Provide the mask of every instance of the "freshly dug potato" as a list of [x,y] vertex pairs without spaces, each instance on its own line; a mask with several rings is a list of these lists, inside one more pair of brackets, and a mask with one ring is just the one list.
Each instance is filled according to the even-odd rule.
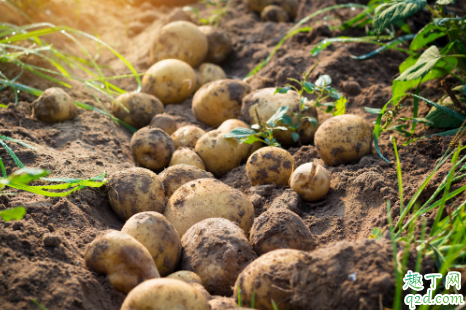
[[160,277],[156,266],[148,250],[134,238],[124,233],[117,231],[108,231],[96,238],[88,247],[85,253],[84,257],[86,265],[89,269],[99,274],[106,274],[109,281],[115,289],[123,293],[127,293],[139,284],[147,280]]
[[151,51],[151,56],[154,63],[167,59],[177,59],[185,62],[194,68],[200,65],[206,57],[209,47],[206,35],[198,29],[196,25],[190,22],[184,21],[175,21],[163,26],[156,34],[153,47]]
[[197,84],[196,88],[197,87],[196,91],[201,87],[206,84],[214,81],[226,79],[227,78],[225,73],[221,67],[217,65],[210,63],[204,63],[196,70]]
[[213,173],[216,177],[220,177],[227,173],[234,168],[239,166],[244,155],[243,151],[239,146],[238,140],[234,138],[225,138],[226,133],[218,130],[214,130],[209,132],[200,138],[197,143],[195,149],[199,156],[206,166],[206,170]]
[[253,153],[249,158],[246,165],[246,171],[253,186],[259,185],[274,184],[280,186],[289,184],[287,183],[294,169],[295,162],[293,156],[287,151],[281,148],[275,147],[264,147]]
[[191,285],[201,292],[206,298],[209,302],[212,298],[212,297],[202,284],[202,281],[198,275],[193,272],[185,270],[183,270],[174,273],[168,276],[167,277],[167,278],[174,279],[182,281]]
[[249,244],[243,230],[236,224],[227,219],[219,218],[209,218],[195,224],[183,235],[182,240],[183,251],[181,265],[181,269],[195,272],[201,279],[203,284],[211,294],[229,296],[232,294],[232,287],[241,271],[257,257]]
[[318,125],[315,127],[307,117],[312,117],[316,119],[318,122],[318,115],[316,107],[315,107],[310,104],[306,104],[307,110],[302,111],[301,113],[304,117],[300,120],[300,125],[298,131],[300,142],[303,144],[307,144],[311,143],[314,139],[315,133],[317,131]]
[[[112,103],[112,112],[117,118],[136,128],[140,128],[148,125],[153,117],[157,114],[163,113],[164,106],[157,97],[143,93],[130,92],[132,93],[127,93],[120,96]],[[127,112],[124,107],[128,110]]]
[[157,212],[143,212],[134,215],[126,222],[121,231],[133,237],[148,249],[154,261],[161,276],[165,276],[173,272],[177,267],[181,257],[181,241],[179,236],[174,228],[163,215]]
[[261,15],[261,20],[265,22],[273,22],[278,23],[282,22],[284,23],[289,21],[289,16],[287,12],[282,7],[275,5],[268,5],[262,10]]
[[72,99],[65,91],[60,88],[53,87],[46,90],[33,102],[33,116],[46,123],[52,123],[63,122],[67,120],[70,120],[75,118],[77,114],[77,108]]
[[325,163],[332,166],[337,166],[343,164],[349,164],[371,153],[372,149],[372,142],[373,138],[371,125],[361,117],[354,115],[348,114],[333,117],[324,122],[317,130],[315,136],[315,144],[318,154]]
[[136,167],[116,172],[111,175],[108,180],[108,190],[110,204],[115,213],[123,220],[127,220],[134,215],[140,212],[149,211],[155,211],[163,214],[166,204],[166,200],[164,192],[163,180],[150,170]]
[[188,284],[178,280],[165,278],[147,281],[138,286],[129,293],[121,306],[121,310],[174,310],[178,309],[201,310],[210,310],[207,299],[195,288]]
[[144,127],[136,132],[131,139],[130,147],[133,154],[140,165],[153,170],[160,170],[168,165],[172,155],[175,150],[175,146],[170,136],[167,135],[163,130],[152,127]]
[[232,42],[230,37],[226,31],[217,27],[207,26],[202,26],[198,29],[207,37],[208,43],[208,51],[204,62],[216,63],[220,63],[227,59],[232,49]]
[[199,179],[203,179],[210,178],[214,179],[214,176],[210,173],[206,171],[200,169],[190,165],[180,164],[178,165],[169,167],[160,173],[159,176],[161,178],[164,185],[166,197],[170,198],[176,190],[186,183]]
[[188,165],[196,167],[202,170],[205,170],[205,166],[203,162],[196,152],[193,149],[183,147],[178,149],[174,152],[170,161],[169,166],[184,165]]
[[191,125],[185,126],[180,128],[171,135],[173,141],[176,149],[183,147],[194,148],[199,138],[203,136],[207,132],[196,126]]
[[242,99],[251,92],[251,87],[247,84],[241,81],[231,80],[225,79],[211,82],[201,87],[194,96],[192,106],[193,113],[196,119],[210,126],[215,127],[219,126],[223,122],[228,119],[237,119],[240,114]]
[[[243,121],[236,119],[230,119],[225,121],[219,126],[217,130],[227,133],[229,133],[236,128],[246,128],[251,129],[251,128],[248,124]],[[242,156],[242,160],[246,160],[251,154],[263,146],[263,143],[262,143],[258,141],[252,144],[240,143],[239,143],[238,147],[240,148]]]
[[177,129],[177,124],[173,116],[166,114],[158,114],[160,115],[156,115],[152,120],[151,119],[150,126],[162,129],[165,132],[169,135],[173,134]]
[[318,164],[314,163],[307,163],[298,167],[293,173],[290,179],[290,187],[300,195],[301,199],[308,202],[312,202],[317,201],[323,198],[328,192],[330,188],[330,180],[329,175],[326,169],[322,166]]
[[299,0],[242,0],[245,4],[249,11],[253,11],[260,14],[267,6],[271,5],[275,5],[279,6],[285,10],[291,18],[295,18],[297,14],[299,4]]
[[218,296],[209,301],[209,304],[211,308],[211,310],[236,310],[240,307],[238,305],[233,298],[223,297]]
[[153,95],[160,99],[164,105],[171,103],[180,103],[192,95],[195,90],[196,82],[196,75],[193,69],[186,63],[180,60],[174,59],[165,59],[155,64],[147,71],[148,75],[144,75],[142,82],[143,92]]
[[224,218],[237,223],[248,235],[254,216],[254,208],[252,204],[243,193],[225,184],[217,179],[200,179],[189,182],[181,186],[171,197],[165,210],[164,215],[172,224],[182,237],[190,227],[199,222],[209,218]]

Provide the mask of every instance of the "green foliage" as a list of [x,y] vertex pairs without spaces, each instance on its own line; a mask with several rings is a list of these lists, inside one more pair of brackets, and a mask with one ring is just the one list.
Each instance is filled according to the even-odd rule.
[[0,211],[0,218],[5,221],[7,222],[13,220],[21,220],[24,216],[26,213],[26,209],[23,207],[14,207],[16,208],[12,208]]
[[[200,24],[207,25],[218,26],[225,15],[227,11],[231,4],[231,0],[219,0],[215,1],[209,0],[202,0],[199,2],[205,4],[207,8],[214,7],[211,11],[211,15],[206,18],[201,17],[198,8],[194,7],[188,6],[183,7],[183,11],[188,12],[193,12],[197,19]],[[225,4],[222,3],[225,2]]]
[[379,34],[389,26],[397,22],[397,21],[401,21],[419,11],[427,5],[427,0],[406,0],[400,1],[396,1],[392,1],[379,5],[375,11],[375,15],[373,19],[373,26],[376,32]]

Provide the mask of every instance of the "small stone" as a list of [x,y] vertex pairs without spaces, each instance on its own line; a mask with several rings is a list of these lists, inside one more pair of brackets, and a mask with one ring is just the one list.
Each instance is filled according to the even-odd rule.
[[60,237],[56,235],[47,233],[48,234],[44,234],[43,239],[44,245],[48,247],[58,247],[61,243],[62,241]]
[[350,96],[356,96],[360,94],[361,92],[361,88],[358,82],[353,80],[348,81],[342,82],[342,86],[345,92]]
[[51,232],[54,232],[55,230],[54,225],[50,223],[47,225],[47,229]]
[[14,222],[12,226],[13,230],[18,231],[16,230],[21,230],[24,226],[25,225],[21,222],[19,221],[15,221],[17,222]]

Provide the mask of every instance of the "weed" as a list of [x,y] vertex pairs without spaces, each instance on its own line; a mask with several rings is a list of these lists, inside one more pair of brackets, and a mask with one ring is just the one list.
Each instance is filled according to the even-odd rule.
[[225,15],[227,11],[231,4],[231,0],[219,0],[215,1],[209,0],[201,0],[200,3],[204,3],[207,8],[214,7],[212,11],[210,16],[206,18],[200,17],[199,10],[195,7],[187,6],[183,7],[183,11],[189,12],[193,12],[197,19],[200,24],[207,25],[218,26]]

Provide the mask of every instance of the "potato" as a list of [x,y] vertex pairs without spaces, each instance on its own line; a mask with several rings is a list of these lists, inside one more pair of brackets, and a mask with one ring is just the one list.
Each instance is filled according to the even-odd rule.
[[180,128],[171,135],[173,141],[176,149],[182,147],[195,148],[196,144],[200,137],[204,135],[207,132],[196,126],[191,125],[185,126]]
[[232,294],[232,287],[241,271],[257,257],[249,244],[243,230],[236,224],[227,219],[219,218],[209,218],[197,223],[189,228],[183,236],[182,241],[183,251],[181,265],[181,269],[195,272],[201,279],[203,284],[211,294],[229,296]]
[[168,24],[172,22],[179,21],[183,21],[192,22],[192,20],[188,13],[182,10],[182,8],[176,8],[169,14],[165,18],[165,24]]
[[246,171],[253,186],[259,185],[274,184],[280,186],[287,185],[290,177],[294,169],[295,163],[294,159],[288,151],[277,147],[272,147],[268,146],[260,149],[252,154],[249,158],[246,165]]
[[301,199],[308,202],[312,202],[317,201],[323,198],[328,193],[330,186],[330,182],[329,175],[326,169],[322,166],[318,164],[314,163],[307,163],[298,167],[293,173],[290,179],[290,187],[300,195]]
[[261,15],[261,20],[265,22],[274,22],[278,23],[282,22],[284,23],[289,21],[289,16],[287,12],[282,8],[280,6],[274,5],[268,5],[262,10]]
[[163,131],[169,135],[173,134],[177,129],[177,123],[174,118],[173,116],[166,114],[158,114],[160,115],[156,115],[152,120],[151,119],[150,126],[162,129]]
[[196,88],[197,87],[196,91],[201,87],[206,84],[215,81],[225,79],[227,78],[225,73],[221,67],[217,65],[210,63],[204,63],[196,70],[197,84]]
[[306,106],[307,110],[303,110],[301,113],[303,117],[300,121],[300,125],[298,131],[300,142],[303,144],[310,144],[314,139],[315,133],[317,130],[319,124],[318,123],[315,127],[307,117],[312,117],[316,119],[318,122],[318,115],[316,107],[312,106],[309,102]]
[[200,310],[210,310],[207,299],[195,288],[188,284],[178,280],[165,278],[147,281],[138,286],[129,293],[125,299],[121,307],[121,310],[171,310],[179,309]]
[[170,161],[169,166],[184,165],[188,165],[196,167],[202,170],[205,170],[205,166],[203,162],[196,152],[189,148],[185,148],[183,147],[178,149],[174,152]]
[[180,103],[192,95],[195,90],[196,82],[196,75],[193,69],[186,63],[180,60],[174,59],[167,59],[156,63],[147,71],[148,75],[144,75],[142,82],[143,92],[153,95],[160,99],[164,105],[171,103]]
[[214,130],[209,132],[200,138],[197,143],[195,149],[199,156],[205,164],[206,170],[213,173],[216,177],[220,177],[227,173],[234,168],[238,167],[240,164],[244,154],[242,150],[239,146],[238,140],[234,138],[225,138],[226,133],[218,130]]
[[217,27],[209,26],[202,26],[198,29],[207,37],[208,43],[208,51],[204,62],[220,63],[227,59],[232,49],[232,42],[230,37],[226,31]]
[[151,279],[160,277],[156,266],[148,250],[134,238],[124,233],[117,231],[108,231],[96,238],[88,247],[84,256],[86,266],[91,270],[99,274],[106,274],[109,281],[115,289],[123,293],[127,293],[142,282]]
[[[251,129],[251,127],[243,121],[236,119],[231,119],[224,121],[218,128],[218,130],[223,132],[225,133],[229,133],[236,128],[246,128]],[[251,154],[263,146],[262,142],[258,141],[251,144],[241,143],[240,142],[238,148],[239,146],[242,156],[242,160],[246,160]]]
[[270,5],[275,5],[279,6],[285,10],[291,18],[295,18],[297,14],[299,4],[299,0],[242,0],[245,4],[249,11],[253,11],[260,14],[263,10],[265,8]]
[[144,127],[136,132],[133,136],[130,143],[130,147],[133,155],[139,164],[147,168],[154,170],[160,170],[167,166],[175,149],[175,146],[170,136],[167,135],[163,130],[152,127]]
[[116,172],[111,175],[108,180],[108,191],[110,204],[115,213],[123,220],[127,220],[134,215],[140,212],[149,211],[155,211],[161,213],[165,210],[166,201],[162,179],[150,170],[142,168],[130,168],[125,170]]
[[293,212],[287,209],[281,208],[267,210],[255,219],[250,232],[250,242],[255,252],[260,255],[279,249],[292,249],[306,251],[311,251],[314,247],[314,239],[309,229],[302,219]]
[[33,107],[33,116],[46,123],[52,123],[63,122],[67,120],[70,120],[75,118],[77,114],[77,108],[73,100],[65,91],[60,88],[53,87],[46,90],[32,103]]
[[239,308],[238,304],[237,304],[233,298],[222,297],[218,296],[209,301],[209,304],[211,308],[211,310],[235,310]]
[[126,222],[121,231],[131,236],[141,243],[145,247],[147,248],[153,259],[161,276],[165,276],[175,271],[178,266],[181,256],[181,241],[179,236],[174,228],[162,214],[155,212],[142,212],[134,215]]
[[215,127],[219,126],[221,123],[228,119],[237,119],[240,114],[242,99],[251,92],[251,87],[242,81],[230,80],[225,79],[211,82],[201,87],[196,93],[193,98],[192,109],[194,115],[196,119],[210,126]]
[[372,152],[372,127],[369,123],[359,116],[347,114],[333,117],[324,122],[317,130],[315,136],[315,144],[318,154],[325,163],[332,166],[337,166],[343,164],[348,164],[360,159]]
[[198,29],[196,25],[190,22],[184,21],[175,21],[163,26],[157,33],[155,37],[153,47],[151,51],[151,57],[154,63],[167,59],[177,59],[183,61],[194,68],[200,65],[206,57],[208,50],[208,41],[206,35]]
[[199,179],[211,178],[214,179],[214,176],[210,173],[193,166],[182,164],[173,166],[166,169],[159,174],[159,176],[162,180],[165,190],[165,194],[167,198],[170,198],[176,190],[186,183]]
[[117,118],[136,128],[140,128],[148,125],[153,117],[157,114],[163,113],[164,106],[157,97],[143,93],[130,92],[119,96],[112,104],[112,112]]
[[168,276],[167,277],[167,278],[174,279],[182,281],[191,285],[201,292],[207,300],[211,301],[212,297],[202,284],[202,281],[198,275],[193,272],[185,270],[183,270],[174,273]]
[[248,235],[254,216],[254,208],[252,204],[243,193],[225,184],[218,180],[217,179],[200,179],[189,182],[181,186],[170,198],[164,213],[165,217],[170,221],[180,235],[183,236],[190,227],[199,222],[205,219],[212,218],[224,218],[237,223]]

